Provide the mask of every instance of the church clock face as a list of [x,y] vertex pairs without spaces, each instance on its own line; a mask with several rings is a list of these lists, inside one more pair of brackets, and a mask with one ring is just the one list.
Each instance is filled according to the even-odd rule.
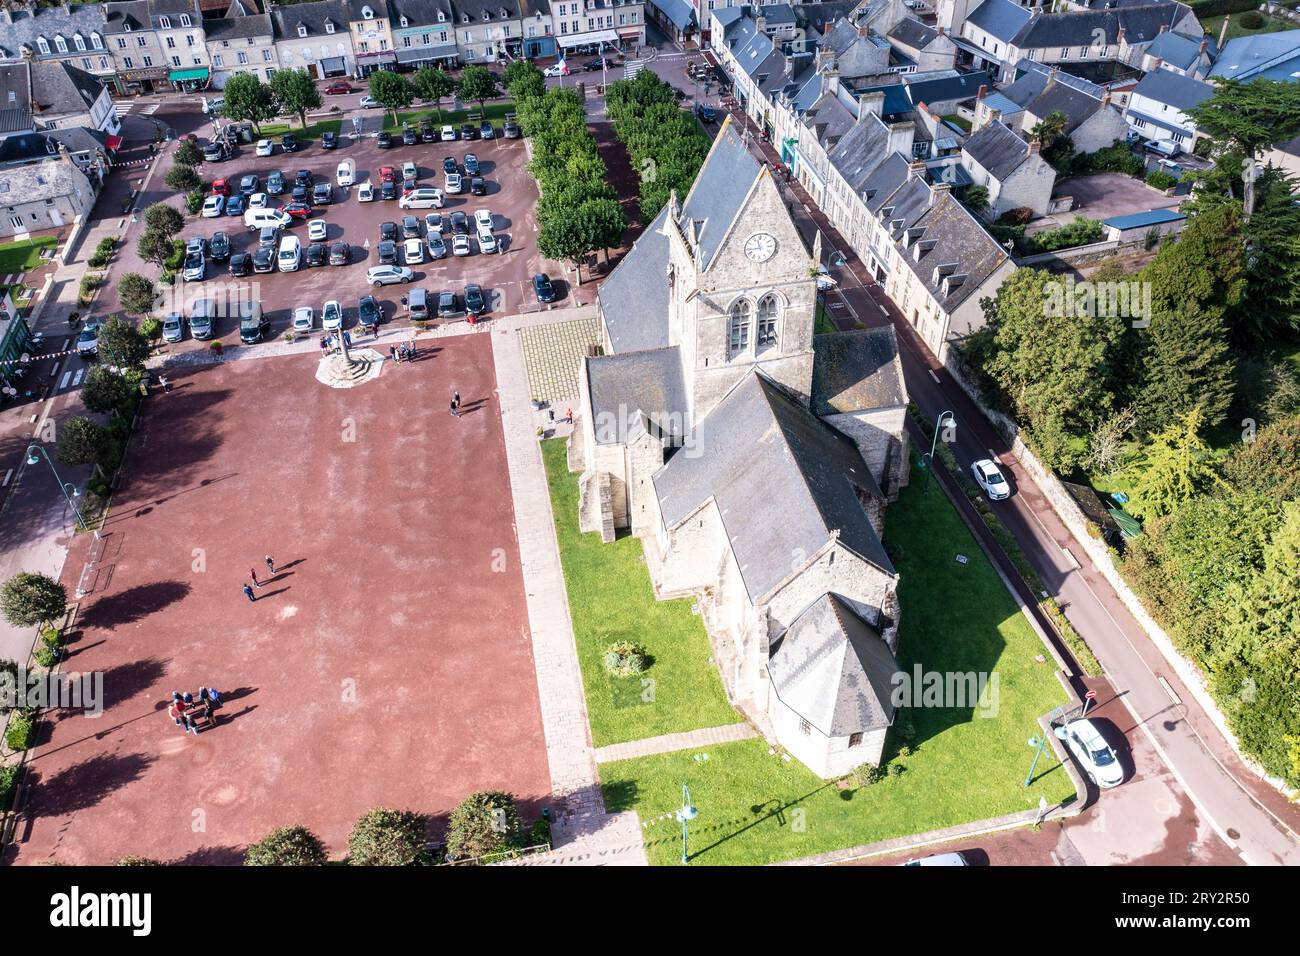
[[773,256],[776,250],[776,241],[774,237],[765,233],[756,233],[747,239],[744,246],[744,252],[749,259],[755,262],[765,262]]

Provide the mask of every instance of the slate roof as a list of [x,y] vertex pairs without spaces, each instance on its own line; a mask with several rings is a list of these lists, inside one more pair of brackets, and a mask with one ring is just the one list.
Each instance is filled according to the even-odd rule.
[[130,31],[148,30],[150,26],[149,0],[123,0],[125,1],[103,4],[107,19],[105,34],[117,34]]
[[696,223],[701,267],[707,269],[742,203],[750,191],[761,168],[744,143],[740,133],[727,117],[682,207],[681,225]]
[[0,127],[9,132],[30,128],[33,116],[38,123],[43,119],[88,112],[105,89],[98,78],[65,61],[32,60],[0,65]]
[[694,10],[686,0],[649,0],[650,5],[655,7],[678,29],[684,31],[688,29],[695,20]]
[[1105,91],[1099,86],[1060,70],[1056,70],[1022,59],[1017,69],[1028,66],[1028,71],[1011,85],[1002,90],[1002,95],[1037,117],[1046,117],[1057,110],[1067,117],[1065,132],[1070,133],[1100,109]]
[[9,164],[47,158],[57,155],[57,149],[49,141],[49,134],[38,132],[20,132],[0,138],[0,167]]
[[813,131],[818,141],[827,149],[833,148],[840,138],[853,128],[857,122],[856,112],[852,111],[833,93],[824,94],[806,110],[801,118],[803,125]]
[[668,347],[669,343],[668,319],[669,311],[669,296],[667,280],[668,239],[664,232],[669,207],[665,205],[600,287],[597,294],[600,311],[614,351],[618,353]]
[[1108,219],[1103,221],[1103,225],[1121,230],[1125,230],[1152,226],[1186,219],[1186,215],[1176,209],[1166,208],[1160,208]]
[[1214,94],[1214,88],[1211,84],[1164,69],[1157,69],[1145,75],[1132,92],[1132,96],[1140,95],[1161,103],[1167,104],[1185,112],[1201,103]]
[[[70,56],[82,57],[88,53],[76,50],[72,40],[74,34],[81,32],[89,51],[91,33],[97,32],[102,35],[107,32],[105,11],[100,4],[72,5],[66,14],[61,6],[11,7],[10,14],[13,22],[0,24],[0,46],[5,56],[18,57],[24,45],[29,46],[34,58],[42,60],[57,59]],[[61,34],[67,42],[68,53],[58,53],[54,43],[55,34]],[[38,36],[44,36],[50,45],[50,54],[42,55],[36,42]]]
[[724,31],[724,37],[726,36],[730,27],[746,15],[747,8],[743,7],[725,7],[714,9],[711,14],[718,24]]
[[1033,16],[1032,11],[1009,0],[985,0],[966,17],[968,22],[994,37],[1005,42],[1010,43]]
[[919,103],[931,104],[957,101],[977,96],[981,86],[988,87],[992,86],[987,70],[965,73],[954,70],[942,70],[894,77],[887,81],[858,85],[851,83],[846,84],[855,94],[865,92],[885,92],[885,99],[882,110],[884,117],[897,116],[913,111]]
[[102,149],[107,157],[108,153],[107,144],[108,134],[100,130],[82,126],[74,126],[65,128],[46,131],[45,135],[48,140],[52,140],[63,145],[73,154],[82,152],[91,153],[98,149]]
[[1102,40],[1107,44],[1117,44],[1121,27],[1128,45],[1156,40],[1163,27],[1171,29],[1190,13],[1190,8],[1181,3],[1157,2],[1149,5],[1060,13],[1045,13],[1031,18],[1011,41],[1020,49],[1093,45]]
[[757,371],[749,371],[685,440],[693,454],[678,453],[652,476],[665,527],[674,528],[711,499],[715,502],[750,599],[758,602],[792,573],[792,556],[813,556],[838,531],[840,544],[890,575],[895,571],[859,499],[855,486],[867,495],[880,496],[879,489],[855,444],[846,436],[819,419],[789,393]]
[[675,437],[681,437],[689,420],[689,413],[679,348],[673,347],[587,358],[586,365],[596,441],[600,444],[626,444],[640,432],[647,431],[646,422]]
[[[400,30],[418,26],[439,25],[438,14],[442,13],[446,19],[442,22],[444,26],[453,23],[453,13],[449,0],[389,0],[394,29]],[[408,19],[407,27],[402,27],[399,20],[403,15]]]
[[994,92],[987,95],[982,102],[990,109],[1000,110],[1002,117],[1007,117],[1023,111],[1022,105],[1010,99],[1000,92]]
[[963,146],[963,152],[971,157],[995,179],[1001,182],[1029,158],[1029,145],[1019,135],[999,121],[994,121],[972,134]]
[[310,2],[274,7],[270,12],[276,32],[276,38],[294,39],[299,37],[299,25],[306,27],[309,38],[327,35],[326,22],[332,22],[336,33],[348,34],[349,12],[345,6],[345,0],[315,0]]
[[274,28],[270,14],[246,14],[238,16],[207,20],[203,23],[207,40],[226,40],[274,36]]
[[1257,78],[1263,78],[1281,81],[1294,81],[1292,74],[1300,69],[1300,29],[1246,37],[1238,37],[1227,42],[1210,73],[1211,77],[1246,80]]
[[815,336],[811,408],[814,413],[821,416],[903,406],[908,402],[895,331],[891,326],[865,330],[828,333]]
[[73,174],[74,167],[63,161],[53,160],[45,162],[24,164],[0,169],[0,204],[8,205],[16,201],[28,203],[72,195],[79,184],[86,183],[80,174]]
[[768,666],[775,693],[781,702],[829,738],[888,727],[895,717],[892,701],[893,679],[899,667],[879,632],[838,596],[826,593],[800,614],[775,644]]
[[[1158,58],[1181,69],[1190,69],[1200,56],[1200,39],[1194,40],[1169,31],[1158,36],[1148,47],[1146,52],[1149,56]],[[1213,53],[1213,43],[1206,51]]]
[[847,186],[856,194],[862,189],[871,173],[887,158],[886,147],[888,140],[888,129],[878,117],[868,116],[845,133],[828,153],[828,160],[844,180]]
[[922,49],[939,36],[937,30],[912,17],[904,17],[888,34],[888,39],[896,41],[912,49]]
[[793,8],[788,4],[777,4],[773,5],[765,5],[760,9],[768,25],[783,25],[796,23]]
[[[519,17],[519,0],[456,0],[454,8],[457,14],[456,24],[462,23],[462,14],[468,14],[474,23],[493,22]],[[490,17],[488,21],[483,20],[484,12]],[[501,16],[504,9],[505,17]]]

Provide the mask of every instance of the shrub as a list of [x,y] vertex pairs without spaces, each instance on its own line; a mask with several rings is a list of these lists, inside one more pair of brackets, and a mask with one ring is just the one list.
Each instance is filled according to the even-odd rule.
[[194,189],[187,194],[186,201],[187,210],[192,214],[196,214],[201,210],[205,198],[205,194],[202,189]]
[[1171,174],[1163,170],[1158,169],[1150,172],[1146,178],[1146,183],[1150,186],[1156,189],[1163,190],[1171,189],[1178,184],[1178,179]]
[[17,783],[20,771],[20,764],[0,765],[0,812],[9,808]]
[[1015,226],[1027,224],[1032,219],[1033,215],[1032,209],[1025,207],[1018,207],[1009,210],[1001,215],[998,220],[999,224]]
[[516,844],[522,830],[522,822],[512,794],[499,791],[484,791],[472,794],[453,810],[449,819],[446,841],[449,854],[456,859],[476,858],[504,850]]
[[423,853],[426,843],[427,817],[413,812],[374,808],[357,821],[349,837],[349,854],[348,861],[351,865],[372,866],[405,866],[415,864]]
[[19,713],[11,717],[6,732],[5,739],[6,745],[10,751],[17,752],[27,749],[33,728],[34,718],[31,713]]
[[1264,26],[1264,16],[1256,9],[1248,10],[1241,14],[1238,21],[1240,27],[1249,30],[1257,30]]
[[551,827],[549,821],[545,819],[539,819],[529,829],[526,839],[526,845],[531,846],[537,846],[545,844],[549,845],[552,838]]
[[249,847],[244,860],[246,866],[323,866],[328,860],[325,849],[319,838],[306,827],[278,827],[259,842]]
[[632,674],[644,672],[649,665],[645,648],[634,642],[626,640],[620,640],[610,645],[606,653],[604,661],[606,671],[617,676],[628,676]]
[[1023,239],[1022,246],[1027,254],[1035,254],[1084,245],[1101,241],[1104,236],[1104,230],[1101,221],[1080,217],[1066,225],[1058,228],[1046,230]]
[[856,785],[861,788],[867,788],[878,782],[885,777],[886,771],[879,766],[866,763],[854,768],[852,773],[853,779]]
[[161,862],[153,859],[134,855],[128,855],[116,861],[115,865],[126,867],[149,866],[163,866]]
[[19,628],[41,625],[63,617],[67,609],[67,589],[59,582],[43,574],[35,572],[20,572],[6,581],[0,589],[0,611],[11,626]]
[[160,337],[162,329],[162,324],[160,320],[152,316],[144,319],[141,323],[139,328],[140,332],[145,338],[151,342],[155,341]]
[[166,270],[173,272],[179,271],[183,264],[185,256],[185,244],[183,240],[177,239],[172,241],[172,255],[166,259],[163,265]]
[[58,646],[53,647],[43,644],[36,648],[33,656],[36,663],[43,668],[52,668],[58,661],[61,655]]
[[1109,146],[1080,157],[1078,173],[1095,172],[1113,172],[1126,174],[1132,176],[1140,176],[1144,168],[1141,158],[1134,154],[1125,142],[1117,142]]

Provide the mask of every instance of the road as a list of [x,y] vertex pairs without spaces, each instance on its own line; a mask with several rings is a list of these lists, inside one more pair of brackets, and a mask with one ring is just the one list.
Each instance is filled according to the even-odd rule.
[[[1104,578],[1091,565],[1078,563],[1071,552],[1080,550],[1042,492],[1010,453],[1010,448],[925,347],[839,235],[796,183],[786,185],[787,197],[807,235],[813,227],[822,230],[826,263],[840,283],[839,308],[830,312],[840,328],[852,328],[855,321],[870,326],[892,324],[898,333],[909,397],[932,422],[944,411],[953,411],[958,423],[952,450],[963,469],[981,457],[999,460],[1017,492],[1007,501],[994,504],[997,513],[1070,621],[1097,657],[1132,718],[1132,730],[1141,732],[1216,832],[1245,862],[1257,865],[1300,865],[1300,811],[1260,781],[1244,766]],[[779,159],[769,145],[756,137],[751,147],[770,164]],[[848,260],[841,268],[830,263],[838,249]]]

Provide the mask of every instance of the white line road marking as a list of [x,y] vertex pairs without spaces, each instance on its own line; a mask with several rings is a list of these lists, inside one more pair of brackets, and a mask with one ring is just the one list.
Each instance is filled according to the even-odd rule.
[[1157,676],[1157,680],[1170,698],[1175,704],[1181,706],[1183,703],[1180,697],[1173,688],[1163,676]]
[[61,390],[67,387],[72,374],[71,370],[67,370],[64,374],[60,382],[59,387]]
[[80,385],[84,375],[84,368],[78,368],[73,381],[73,386],[75,387]]
[[7,487],[10,479],[13,473],[13,469],[11,467],[5,474],[3,481],[0,481],[0,487]]
[[937,385],[940,381],[938,377],[932,369],[926,369],[929,375]]
[[61,349],[59,350],[64,352],[68,351],[70,345],[73,339],[70,338],[65,339]]

